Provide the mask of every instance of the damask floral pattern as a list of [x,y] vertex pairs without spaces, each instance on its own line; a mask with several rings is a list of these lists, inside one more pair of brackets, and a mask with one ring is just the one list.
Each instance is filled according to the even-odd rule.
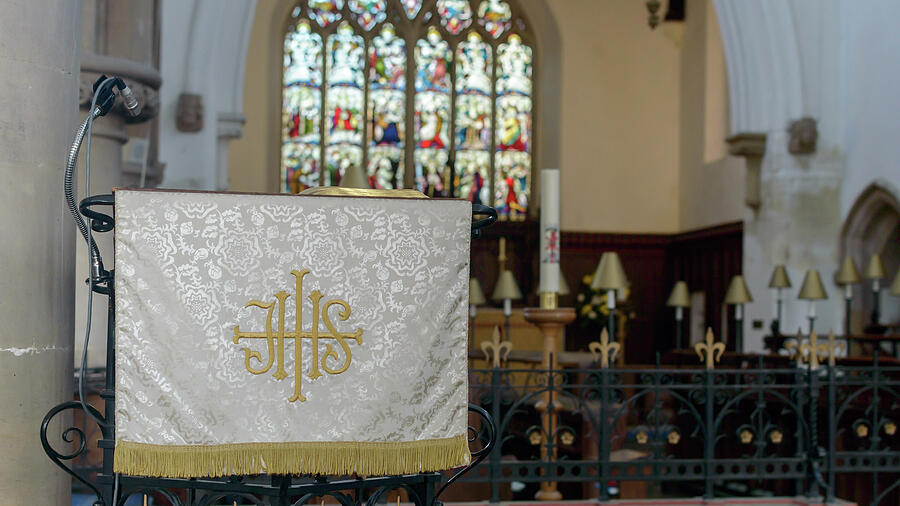
[[[407,441],[454,437],[465,433],[467,393],[466,347],[471,203],[459,200],[362,199],[312,196],[215,194],[150,191],[120,191],[116,193],[117,440],[153,444],[221,444],[242,442],[351,441]],[[333,320],[341,333],[363,328],[362,345],[352,344],[352,363],[345,373],[301,380],[306,402],[287,403],[293,384],[293,366],[286,367],[292,379],[282,381],[269,374],[251,375],[244,367],[243,347],[250,347],[266,357],[266,341],[234,344],[235,325],[248,332],[265,330],[266,311],[247,304],[252,300],[271,302],[279,290],[293,294],[284,301],[288,329],[295,329],[295,281],[290,270],[308,269],[299,303],[304,332],[313,324],[309,294],[318,289],[326,300],[343,299],[351,307],[347,321]],[[303,370],[309,370],[311,342],[302,341]],[[294,364],[293,342],[285,347],[285,363]],[[325,353],[326,343],[321,342],[318,353]]]

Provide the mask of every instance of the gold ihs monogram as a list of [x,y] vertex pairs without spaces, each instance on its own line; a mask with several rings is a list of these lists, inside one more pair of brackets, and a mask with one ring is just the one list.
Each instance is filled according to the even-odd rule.
[[[266,339],[267,349],[267,361],[263,362],[262,353],[243,347],[245,368],[251,373],[257,375],[267,373],[277,361],[277,366],[274,376],[277,380],[284,380],[288,375],[285,370],[285,340],[294,339],[294,392],[288,402],[305,401],[306,397],[301,393],[302,343],[304,339],[311,339],[311,366],[307,376],[312,381],[322,376],[321,370],[333,375],[345,372],[351,364],[352,354],[347,341],[351,339],[361,346],[363,332],[361,328],[352,333],[339,333],[329,315],[329,310],[334,306],[340,306],[337,315],[342,322],[350,318],[351,308],[345,300],[333,299],[322,303],[323,295],[317,289],[310,293],[308,298],[312,303],[312,322],[310,331],[304,331],[302,323],[302,292],[303,278],[311,271],[304,269],[290,271],[296,280],[295,307],[295,331],[285,331],[285,304],[290,294],[284,291],[274,294],[276,300],[268,303],[255,300],[248,302],[244,307],[256,307],[267,310],[265,332],[241,332],[237,324],[234,328],[233,343],[238,344],[241,339]],[[320,359],[319,346],[319,339],[334,339],[343,351],[344,362],[340,363],[340,356],[330,343],[325,343],[325,350]],[[254,368],[251,364],[251,358],[263,364],[261,368]],[[339,367],[332,368],[328,363],[329,359],[339,362]],[[328,333],[319,333],[320,320],[327,329]],[[273,318],[277,307],[277,328],[273,329]]]

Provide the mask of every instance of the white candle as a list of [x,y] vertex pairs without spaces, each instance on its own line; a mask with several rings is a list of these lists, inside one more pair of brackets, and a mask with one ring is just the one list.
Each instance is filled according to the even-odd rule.
[[844,298],[848,300],[852,298],[852,287],[850,284],[846,284],[845,286],[844,284]]
[[511,315],[511,299],[504,299],[504,315],[508,317],[509,316]]
[[735,304],[734,307],[734,316],[736,320],[742,320],[743,314],[743,305],[741,304]]
[[880,280],[878,279],[873,279],[873,290],[874,292],[878,292],[880,289]]
[[683,320],[683,307],[679,306],[678,305],[675,309],[675,315],[676,321],[680,322],[681,321]]
[[474,319],[476,317],[477,313],[477,308],[475,304],[470,304],[470,308],[469,314],[470,312],[470,318]]
[[811,318],[816,318],[815,303],[813,300],[809,300],[808,303],[808,317]]
[[611,289],[607,291],[607,305],[608,309],[612,310],[615,308],[616,296],[616,291]]
[[540,224],[541,228],[540,245],[540,274],[539,285],[544,293],[558,293],[560,285],[559,279],[560,233],[559,229],[560,203],[560,178],[559,169],[553,168],[541,170],[541,205]]

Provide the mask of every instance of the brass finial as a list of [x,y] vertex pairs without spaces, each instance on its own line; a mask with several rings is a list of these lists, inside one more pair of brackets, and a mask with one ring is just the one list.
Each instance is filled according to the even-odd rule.
[[714,369],[716,363],[721,357],[725,350],[725,346],[724,343],[716,342],[711,328],[708,327],[704,342],[694,344],[694,348],[700,359],[704,361],[707,369]]
[[600,261],[594,275],[591,288],[597,290],[623,290],[627,288],[628,282],[626,274],[619,258],[616,252],[604,252],[601,257]]
[[752,302],[752,297],[742,276],[740,275],[735,275],[731,280],[728,289],[726,293],[724,302],[729,305],[742,304]]
[[884,267],[879,254],[875,252],[870,259],[865,271],[865,277],[872,280],[877,279],[883,279],[885,275]]
[[792,286],[788,275],[785,266],[781,264],[775,266],[775,268],[770,279],[769,286],[771,288],[788,288]]
[[481,341],[481,348],[485,355],[485,359],[492,362],[494,367],[500,367],[501,361],[507,358],[513,347],[512,341],[501,341],[500,327],[498,326],[493,329],[492,341]]
[[859,271],[852,257],[849,256],[844,258],[835,280],[836,284],[841,285],[851,285],[859,283],[862,281]]
[[616,342],[609,343],[609,334],[606,328],[603,328],[599,342],[596,341],[589,343],[589,350],[592,354],[595,361],[599,361],[601,368],[608,368],[611,362],[615,360],[616,355],[620,351],[621,347],[620,343]]
[[798,330],[797,340],[786,343],[785,348],[790,351],[792,356],[796,358],[798,364],[807,363],[811,369],[816,369],[821,363],[822,356],[826,359],[829,366],[834,366],[836,362],[837,353],[846,349],[844,343],[836,341],[834,333],[830,331],[827,341],[821,343],[814,331],[812,332],[808,340],[804,342],[802,335]]
[[817,300],[826,299],[827,295],[818,272],[816,269],[809,269],[806,273],[799,293],[798,298],[802,300]]
[[487,302],[485,295],[478,279],[473,277],[474,278],[470,278],[469,287],[469,304],[477,306],[484,304]]
[[690,299],[688,287],[685,281],[677,281],[667,301],[666,305],[670,307],[690,307]]

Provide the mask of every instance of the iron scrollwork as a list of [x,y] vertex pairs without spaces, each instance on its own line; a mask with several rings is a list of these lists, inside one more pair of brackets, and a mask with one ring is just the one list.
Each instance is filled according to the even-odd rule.
[[89,404],[73,401],[67,401],[52,408],[45,416],[41,424],[40,437],[43,449],[50,459],[65,472],[89,488],[100,498],[101,492],[97,485],[89,480],[89,477],[75,471],[64,463],[73,460],[87,452],[87,437],[84,431],[80,428],[73,426],[64,429],[61,434],[61,439],[67,443],[74,443],[73,434],[77,441],[77,449],[69,453],[55,451],[48,439],[48,432],[50,424],[57,415],[67,410],[89,410],[91,415],[90,419],[104,419],[98,410]]

